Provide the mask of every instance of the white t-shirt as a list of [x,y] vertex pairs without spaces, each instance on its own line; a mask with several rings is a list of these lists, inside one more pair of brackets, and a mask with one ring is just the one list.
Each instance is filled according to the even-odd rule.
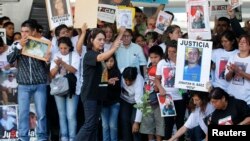
[[229,57],[230,57],[234,55],[239,51],[237,50],[231,51],[227,51],[223,49],[215,49],[214,51],[213,49],[212,56],[212,61],[215,63],[214,82],[212,83],[214,87],[219,87],[226,91],[229,84],[225,79],[225,71],[226,67],[225,67],[228,61]]
[[[80,72],[78,72],[80,61],[80,57],[78,53],[74,51],[73,50],[72,55],[71,66],[75,68],[77,70],[75,74],[76,78],[79,74],[78,73]],[[54,62],[58,57],[61,58],[62,58],[62,60],[68,64],[69,64],[69,54],[65,55],[63,55],[59,52],[55,54],[53,59],[52,60],[51,64],[50,69],[51,70],[56,67],[56,63]],[[67,73],[64,71],[66,70],[62,68],[61,71],[63,73]],[[60,74],[56,74],[56,77],[60,76]]]
[[164,89],[165,89],[166,93],[171,95],[174,101],[175,100],[181,100],[182,98],[182,97],[179,93],[179,89],[174,87],[175,76],[176,70],[175,63],[174,63],[171,61],[166,62],[166,61],[167,60],[163,59],[157,64],[156,75],[161,76],[161,84]]
[[[229,83],[229,85],[227,89],[227,93],[228,93],[238,99],[239,99],[243,100],[247,102],[247,104],[250,104],[250,81],[242,77],[235,75]],[[229,58],[227,65],[231,64],[235,64],[241,68],[244,72],[250,74],[250,56],[249,56],[245,58],[239,58],[238,53],[233,56]],[[226,69],[225,75],[229,72],[229,71],[230,70]]]
[[189,116],[187,120],[184,125],[186,127],[189,129],[191,129],[199,125],[204,132],[205,133],[207,133],[207,128],[205,124],[203,119],[214,111],[214,107],[209,103],[207,105],[204,113],[200,111],[200,107],[195,108],[195,109]]
[[8,80],[3,81],[2,86],[8,88],[17,88],[18,84],[16,80],[16,78],[14,78],[11,82],[7,79]]
[[104,46],[104,52],[108,51],[108,49],[109,51],[112,45],[112,43],[107,44],[109,43],[105,43]]
[[[137,103],[137,104],[142,103],[141,99],[143,95],[144,91],[143,90],[144,85],[144,81],[143,77],[139,74],[138,74],[135,81],[132,85],[128,86],[127,86],[123,77],[122,76],[121,84],[123,91],[122,89],[121,95],[120,97],[127,102],[132,104]],[[135,121],[137,122],[141,122],[142,115],[141,111],[137,109],[136,114]]]

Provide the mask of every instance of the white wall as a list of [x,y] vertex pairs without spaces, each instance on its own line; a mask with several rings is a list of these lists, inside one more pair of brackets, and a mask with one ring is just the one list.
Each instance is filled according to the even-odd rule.
[[20,31],[20,27],[23,21],[27,20],[29,17],[29,13],[30,15],[31,8],[33,1],[34,0],[20,0],[20,2],[14,2],[4,3],[3,6],[3,16],[7,16],[10,17],[11,21],[15,24],[15,32]]

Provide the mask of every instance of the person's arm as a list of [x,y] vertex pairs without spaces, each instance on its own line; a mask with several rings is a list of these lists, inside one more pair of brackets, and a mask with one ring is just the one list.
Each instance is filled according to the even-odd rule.
[[167,141],[174,141],[184,134],[187,130],[187,129],[189,129],[184,126],[182,126],[169,140]]
[[235,15],[235,13],[233,9],[232,10],[232,6],[228,6],[227,8],[227,12],[230,18],[230,20],[231,26],[233,30],[236,34],[237,38],[238,37],[243,34],[245,34],[245,32],[243,28],[241,26]]
[[82,52],[82,48],[84,41],[86,35],[87,25],[85,22],[82,26],[81,31],[81,35],[80,35],[78,40],[77,43],[76,49],[79,55],[81,56]]
[[97,61],[99,62],[103,61],[107,59],[114,54],[117,49],[119,48],[121,41],[121,39],[125,31],[125,27],[121,27],[119,33],[117,37],[113,43],[110,49],[110,50],[107,51],[98,55],[97,57]]
[[162,79],[160,75],[156,75],[155,80],[155,86],[159,89],[160,95],[165,95],[166,93],[165,89],[162,87],[161,83],[161,79]]
[[160,4],[157,8],[156,12],[151,16],[156,19],[160,11],[164,9],[165,8],[165,4]]
[[250,117],[246,117],[243,121],[238,124],[240,125],[250,125]]

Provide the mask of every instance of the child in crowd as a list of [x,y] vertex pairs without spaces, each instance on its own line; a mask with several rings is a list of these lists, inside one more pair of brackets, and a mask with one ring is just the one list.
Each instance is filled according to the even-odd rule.
[[[161,141],[165,134],[164,131],[164,118],[161,117],[161,113],[160,111],[159,104],[157,103],[153,104],[151,104],[153,110],[151,114],[142,117],[142,120],[140,128],[140,133],[147,134],[148,136],[148,140],[150,141],[154,141],[154,136],[155,136],[157,141]],[[154,95],[156,96],[151,96],[156,98],[155,100],[157,100],[157,98],[156,93],[158,90],[155,86],[154,82],[155,78],[156,70],[158,62],[162,59],[163,55],[163,50],[157,45],[153,45],[149,50],[149,55],[151,62],[148,67],[148,73],[147,71],[148,77],[150,79],[146,80],[146,82],[145,91],[149,91],[150,93],[150,95]],[[146,87],[149,86],[149,89]],[[152,100],[154,99],[149,99]]]
[[[175,107],[176,111],[176,116],[166,117],[165,118],[165,137],[166,139],[170,139],[172,135],[174,124],[176,124],[177,128],[178,129],[182,127],[184,123],[184,119],[186,107],[185,101],[183,100],[182,93],[181,95],[179,89],[174,87],[175,73],[176,63],[177,45],[177,41],[173,40],[170,40],[167,45],[168,47],[165,53],[165,59],[163,59],[157,64],[156,77],[155,83],[159,90],[160,94],[161,95],[165,95],[167,94],[171,96],[174,102]],[[182,136],[179,140],[179,141],[183,141],[184,140],[184,136]]]
[[118,116],[120,108],[120,104],[119,102],[121,90],[121,83],[120,85],[121,76],[120,72],[118,68],[116,59],[114,55],[112,55],[109,59],[105,60],[106,68],[108,72],[108,82],[107,95],[104,99],[103,102],[103,106],[101,112],[102,123],[103,141],[118,141]]

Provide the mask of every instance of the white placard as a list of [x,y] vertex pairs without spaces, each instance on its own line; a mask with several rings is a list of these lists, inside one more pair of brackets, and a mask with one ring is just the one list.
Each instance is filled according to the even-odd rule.
[[241,6],[243,4],[242,0],[229,0],[229,4],[233,7],[231,8],[234,9],[237,7]]
[[211,39],[211,31],[209,21],[208,5],[208,1],[206,0],[198,0],[196,1],[189,1],[187,2],[188,28],[188,35],[189,39],[195,39],[199,38],[206,39]]
[[208,41],[191,40],[187,39],[180,39],[182,38],[178,39],[178,46],[176,66],[175,87],[178,88],[193,90],[202,91],[208,91],[206,87],[207,82],[209,82],[210,69],[211,59],[212,46],[212,42]]
[[117,11],[116,18],[117,26],[118,30],[121,26],[123,26],[128,29],[132,29],[133,28],[133,24],[132,19],[133,21],[132,12],[134,12],[130,9],[118,9]]
[[55,29],[58,26],[62,24],[64,24],[68,26],[68,27],[72,27],[73,25],[73,20],[71,11],[70,2],[69,0],[46,0],[46,6],[48,18],[50,29],[51,30]]
[[171,96],[171,94],[161,95],[158,93],[157,96],[159,103],[159,105],[161,113],[161,117],[167,117],[176,116],[176,111],[175,106],[173,100]]
[[164,12],[165,11],[160,11],[158,15],[156,23],[156,27],[154,31],[158,32],[159,34],[163,34],[163,33],[171,23],[172,19],[172,15],[169,14]]
[[97,16],[99,20],[111,23],[114,23],[116,16],[117,6],[110,5],[104,4],[99,4],[98,7],[98,14]]
[[215,15],[217,19],[221,17],[225,17],[229,18],[229,14],[228,16],[227,11],[228,2],[224,1],[211,1],[210,12],[210,19],[213,20],[215,19]]
[[0,28],[0,36],[3,40],[5,44],[7,44],[6,39],[6,29],[4,28]]

